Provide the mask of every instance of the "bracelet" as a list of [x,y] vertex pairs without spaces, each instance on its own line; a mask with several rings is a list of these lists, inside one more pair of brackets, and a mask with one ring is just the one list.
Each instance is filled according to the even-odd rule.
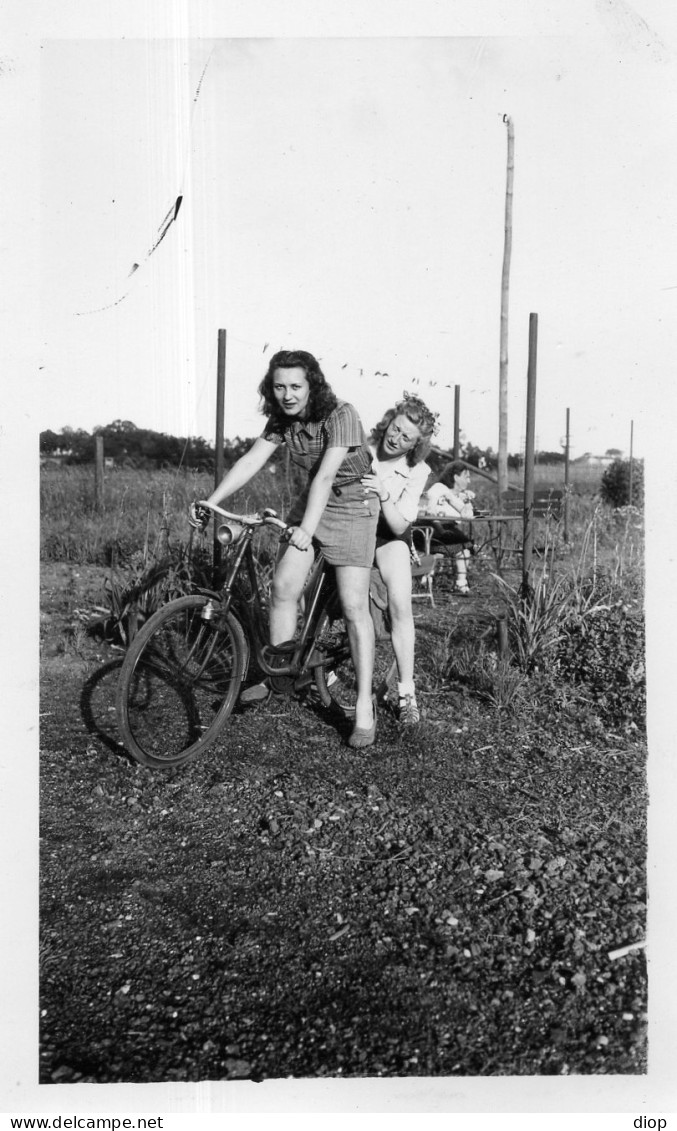
[[379,496],[380,501],[382,504],[390,500],[391,496],[389,491],[385,498]]

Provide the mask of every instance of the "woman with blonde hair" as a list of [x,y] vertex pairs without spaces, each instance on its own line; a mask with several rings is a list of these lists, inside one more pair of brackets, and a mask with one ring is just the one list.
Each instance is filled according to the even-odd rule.
[[415,632],[412,608],[411,543],[411,526],[417,515],[419,501],[431,471],[424,458],[429,454],[438,419],[418,396],[405,394],[402,399],[386,412],[371,434],[369,446],[372,454],[372,471],[362,478],[362,484],[379,498],[380,511],[376,534],[375,562],[386,586],[392,630],[392,642],[398,669],[398,709],[400,721],[406,725],[417,724],[421,715],[416,700],[414,674]]

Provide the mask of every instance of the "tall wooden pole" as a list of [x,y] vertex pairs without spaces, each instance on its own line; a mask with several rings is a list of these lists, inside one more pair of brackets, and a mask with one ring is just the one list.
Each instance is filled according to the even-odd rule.
[[454,385],[454,429],[453,456],[454,460],[458,460],[460,455],[460,385]]
[[632,505],[633,493],[633,441],[634,421],[631,421],[630,430],[630,446],[629,477],[629,500],[628,498],[629,505]]
[[[215,428],[215,488],[220,483],[224,473],[224,417],[225,395],[226,347],[227,333],[225,329],[218,330],[217,375],[216,415]],[[216,523],[214,529],[213,556],[213,564],[215,584],[221,561],[221,545],[216,538]]]
[[530,587],[530,573],[533,550],[533,506],[534,484],[535,420],[537,359],[538,315],[531,313],[529,317],[529,349],[527,383],[527,406],[525,452],[524,491],[523,561],[523,573],[522,586],[524,595],[528,592]]
[[500,336],[499,379],[499,427],[498,450],[498,506],[501,511],[503,497],[508,487],[508,334],[509,282],[512,240],[513,183],[514,167],[514,130],[512,119],[505,114],[503,120],[507,127],[507,160],[504,235],[504,248],[501,291]]
[[569,543],[569,507],[570,461],[570,409],[566,408],[565,456],[564,471],[564,539],[565,543]]

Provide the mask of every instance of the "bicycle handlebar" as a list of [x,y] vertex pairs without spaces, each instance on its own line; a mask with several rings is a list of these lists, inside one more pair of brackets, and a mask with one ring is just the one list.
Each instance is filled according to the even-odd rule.
[[271,525],[283,531],[290,529],[288,525],[276,515],[274,511],[268,509],[248,515],[237,514],[227,511],[215,504],[199,499],[195,504],[196,507],[203,507],[230,521],[234,521],[248,526]]

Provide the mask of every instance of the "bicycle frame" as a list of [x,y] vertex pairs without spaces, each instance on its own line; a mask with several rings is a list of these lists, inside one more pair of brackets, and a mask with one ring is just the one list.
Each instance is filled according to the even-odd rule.
[[[305,607],[299,636],[289,648],[279,649],[269,643],[267,620],[259,575],[254,557],[252,545],[255,526],[246,526],[231,549],[228,566],[222,586],[217,596],[220,603],[219,614],[224,615],[231,611],[238,617],[253,648],[257,663],[263,673],[271,677],[286,677],[294,681],[307,674],[322,660],[315,648],[315,638],[318,626],[318,614],[322,606],[321,600],[333,585],[323,554],[319,550],[310,570],[303,593]],[[243,598],[236,593],[236,582],[242,571],[249,583],[251,596]]]

